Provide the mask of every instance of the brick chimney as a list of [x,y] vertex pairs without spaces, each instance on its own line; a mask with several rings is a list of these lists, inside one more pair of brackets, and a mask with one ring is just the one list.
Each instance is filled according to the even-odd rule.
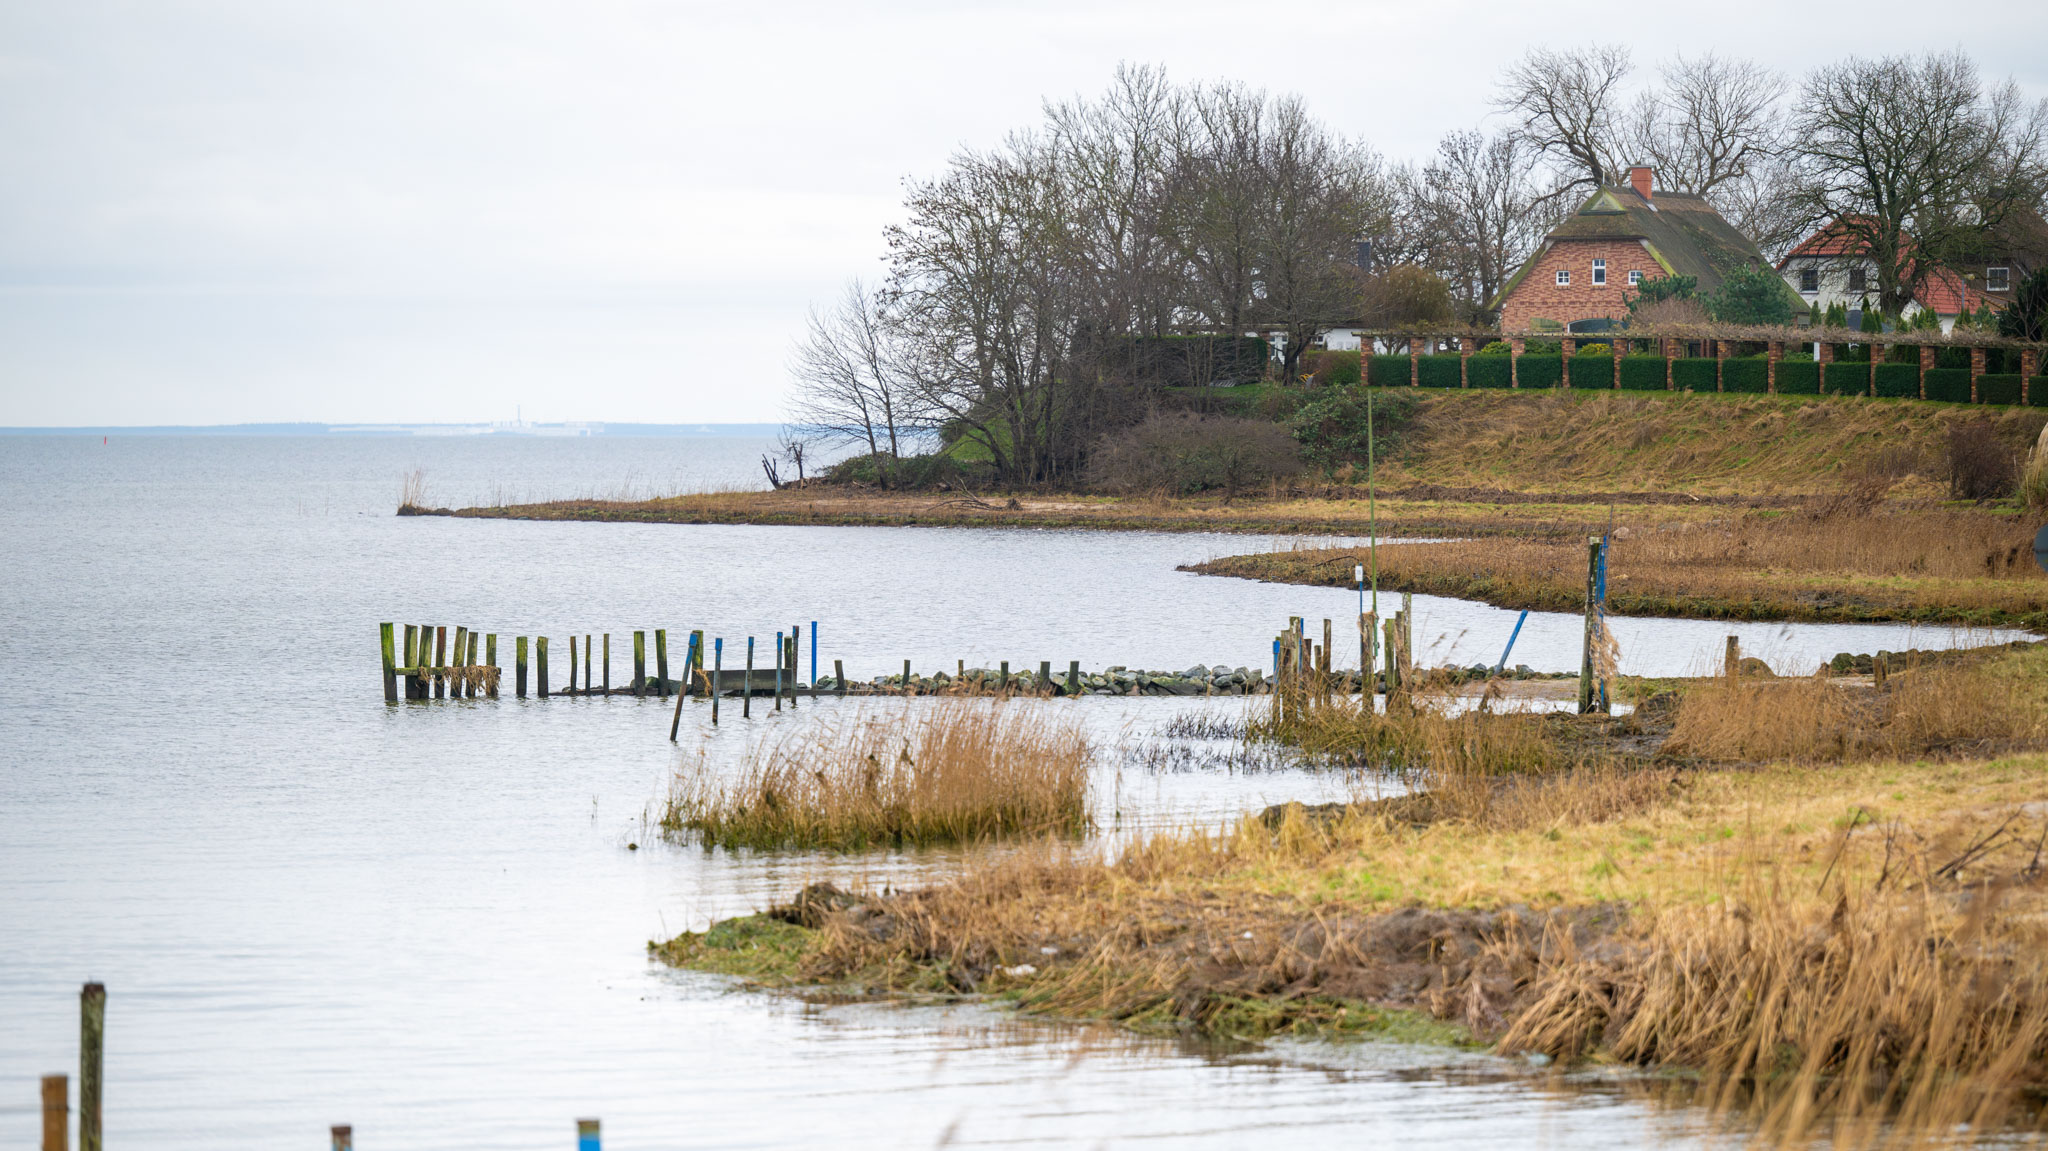
[[1629,181],[1634,190],[1647,202],[1653,199],[1653,168],[1648,166],[1631,166],[1629,170]]

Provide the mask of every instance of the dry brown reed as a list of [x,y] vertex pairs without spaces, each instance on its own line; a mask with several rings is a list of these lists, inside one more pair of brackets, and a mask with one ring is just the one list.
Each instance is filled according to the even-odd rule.
[[821,722],[760,746],[737,776],[726,778],[704,769],[678,774],[666,802],[660,825],[671,834],[695,833],[708,846],[858,850],[876,846],[972,842],[999,836],[1082,832],[1090,825],[1087,797],[1091,748],[1077,722],[1042,711],[947,701],[912,711],[856,715],[841,723]]
[[1682,696],[1665,754],[1735,762],[1790,760],[1808,762],[1987,754],[2048,743],[2048,724],[2039,658],[1994,657],[1971,663],[1948,661],[1898,671],[1882,690],[1836,683],[1828,678],[1709,680],[1690,685]]

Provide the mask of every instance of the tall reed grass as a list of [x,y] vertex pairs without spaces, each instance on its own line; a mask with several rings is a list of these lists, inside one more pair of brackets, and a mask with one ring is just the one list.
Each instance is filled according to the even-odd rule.
[[910,710],[859,714],[838,723],[821,722],[759,747],[736,776],[701,769],[676,776],[659,823],[670,835],[696,834],[704,844],[763,849],[812,848],[851,851],[875,847],[969,842],[1002,836],[1082,833],[1089,827],[1088,776],[1093,751],[1078,722],[1042,710],[948,701]]

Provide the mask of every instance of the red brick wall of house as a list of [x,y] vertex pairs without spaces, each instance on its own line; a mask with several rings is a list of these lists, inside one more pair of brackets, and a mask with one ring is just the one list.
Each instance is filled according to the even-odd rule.
[[[1564,324],[1583,319],[1607,317],[1619,319],[1626,315],[1629,270],[1641,271],[1644,278],[1656,278],[1664,273],[1639,241],[1570,240],[1558,242],[1545,252],[1503,302],[1501,320],[1504,331],[1526,330],[1537,317]],[[1596,288],[1592,283],[1592,259],[1606,258],[1608,283]],[[1561,269],[1571,272],[1570,286],[1556,285],[1555,272]]]

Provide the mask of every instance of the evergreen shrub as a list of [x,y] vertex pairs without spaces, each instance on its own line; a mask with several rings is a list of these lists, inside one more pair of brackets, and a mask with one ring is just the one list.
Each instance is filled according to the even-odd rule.
[[1521,389],[1558,387],[1562,380],[1562,357],[1557,354],[1526,354],[1518,358],[1518,372]]
[[2028,386],[2027,401],[2031,406],[2037,406],[2048,407],[2048,375],[2038,375],[2030,378]]
[[1870,384],[1870,366],[1867,361],[1846,363],[1838,362],[1825,365],[1823,372],[1823,393],[1833,395],[1868,395]]
[[1919,370],[1917,364],[1880,363],[1876,369],[1876,395],[1883,397],[1906,398],[1919,398]]
[[1666,391],[1666,372],[1664,359],[1660,356],[1636,355],[1624,357],[1621,362],[1620,387],[1627,390]]
[[1461,387],[1460,357],[1454,353],[1420,356],[1418,368],[1418,382],[1421,387],[1455,389]]
[[1820,375],[1820,364],[1810,359],[1796,361],[1781,361],[1778,368],[1777,389],[1778,394],[1797,395],[1814,395],[1819,393]]
[[1468,372],[1469,386],[1473,388],[1492,388],[1505,389],[1510,387],[1512,380],[1510,357],[1498,355],[1489,355],[1482,352],[1473,356],[1468,362]]
[[1769,364],[1765,359],[1743,357],[1728,359],[1725,363],[1723,378],[1724,391],[1734,393],[1765,393],[1769,388]]
[[1675,359],[1672,366],[1672,383],[1675,390],[1710,393],[1718,391],[1715,359],[1701,357]]
[[1978,396],[1980,403],[2008,405],[2020,403],[2023,377],[2017,374],[1998,373],[1979,376]]
[[1377,387],[1389,387],[1408,386],[1411,380],[1410,357],[1405,354],[1375,354],[1370,357],[1368,372],[1370,385]]
[[1612,390],[1614,386],[1613,358],[1610,349],[1604,354],[1596,356],[1575,355],[1571,364],[1570,383],[1573,390]]
[[1317,386],[1346,386],[1359,384],[1361,380],[1361,352],[1354,350],[1308,352],[1304,357],[1303,370],[1313,375]]
[[1933,401],[1967,403],[1970,399],[1970,374],[1967,368],[1933,368],[1926,373],[1926,399]]

